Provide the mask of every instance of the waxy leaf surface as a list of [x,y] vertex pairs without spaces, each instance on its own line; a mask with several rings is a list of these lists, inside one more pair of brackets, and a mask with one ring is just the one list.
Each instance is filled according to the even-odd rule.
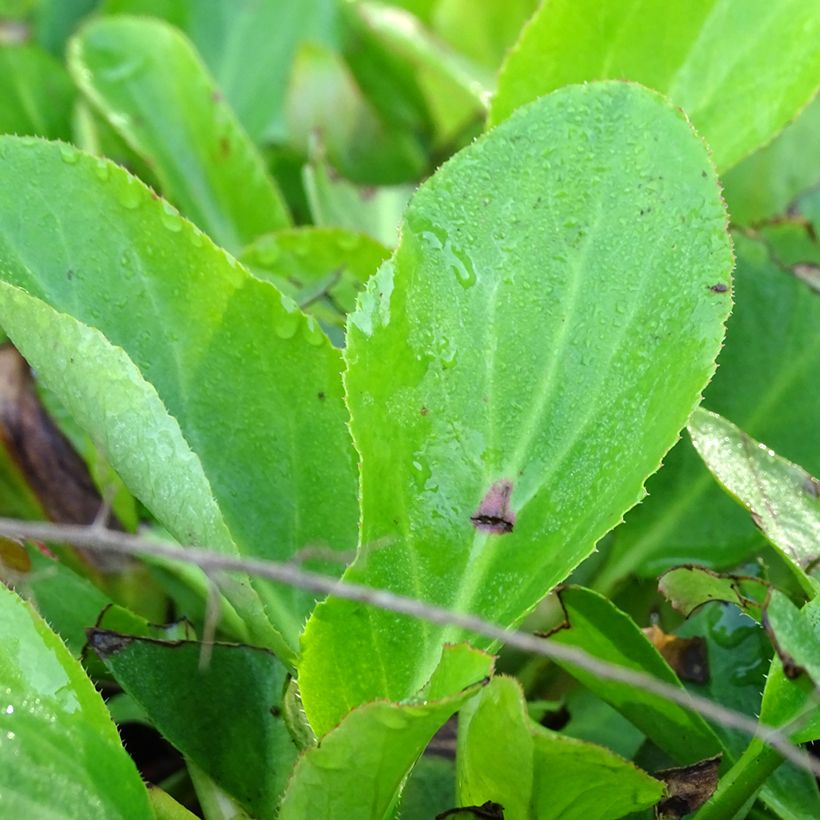
[[536,12],[502,68],[490,116],[490,123],[498,123],[519,106],[566,84],[611,78],[636,81],[662,92],[683,109],[712,148],[718,169],[723,172],[772,139],[814,96],[820,75],[820,7],[815,0],[681,0],[549,0]]
[[722,417],[699,408],[688,424],[694,446],[720,484],[746,508],[765,535],[785,556],[803,570],[820,560],[820,482],[800,467],[782,458]]
[[492,801],[503,806],[505,820],[557,819],[616,818],[650,807],[665,793],[663,784],[605,748],[550,732],[528,718],[523,693],[519,684],[511,678],[498,677],[474,700],[466,705],[460,716],[457,759],[459,805],[479,805]]
[[[399,249],[370,282],[349,322],[346,381],[354,438],[362,460],[360,553],[347,578],[506,624],[514,624],[591,552],[595,544],[641,496],[643,483],[675,439],[712,372],[729,306],[731,257],[724,212],[706,149],[679,113],[652,91],[624,84],[608,83],[565,89],[533,104],[455,157],[418,191],[408,208]],[[464,637],[460,632],[332,599],[317,610],[305,633],[302,695],[316,731],[325,732],[351,707],[374,697],[404,698],[418,689],[437,663],[443,643]]]
[[137,153],[146,160],[159,179],[163,194],[217,242],[234,253],[260,235],[289,224],[288,210],[273,180],[268,176],[263,160],[219,92],[190,43],[176,29],[158,20],[118,17],[99,20],[88,25],[71,43],[69,66],[81,90]]
[[70,818],[147,820],[153,817],[146,791],[134,763],[123,748],[116,729],[98,692],[80,665],[32,608],[0,583],[0,815],[4,817],[27,817]]
[[[137,181],[105,160],[96,160],[66,146],[6,137],[0,143],[0,323],[46,384],[99,443],[130,489],[182,543],[194,543],[224,551],[287,559],[307,545],[348,551],[354,545],[356,528],[355,469],[342,398],[339,356],[317,326],[269,284],[254,278]],[[313,602],[312,595],[260,585],[270,617],[291,647]]]

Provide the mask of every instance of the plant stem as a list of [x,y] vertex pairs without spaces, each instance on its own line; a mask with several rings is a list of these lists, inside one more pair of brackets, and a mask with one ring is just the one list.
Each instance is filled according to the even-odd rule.
[[768,777],[783,761],[783,757],[775,750],[755,738],[751,742],[742,755],[720,781],[717,789],[712,797],[695,816],[694,820],[732,820],[756,794]]

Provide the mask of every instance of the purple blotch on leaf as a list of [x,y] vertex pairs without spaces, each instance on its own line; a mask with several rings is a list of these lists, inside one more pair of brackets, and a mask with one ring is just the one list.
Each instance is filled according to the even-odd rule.
[[470,520],[476,529],[485,532],[496,534],[503,534],[512,532],[515,521],[515,515],[509,507],[509,502],[513,488],[511,482],[505,478],[494,483],[486,493],[477,510]]

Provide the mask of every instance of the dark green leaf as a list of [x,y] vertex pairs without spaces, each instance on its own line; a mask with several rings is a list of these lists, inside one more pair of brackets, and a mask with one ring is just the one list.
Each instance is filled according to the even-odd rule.
[[246,646],[221,644],[205,645],[189,641],[167,642],[133,637],[106,630],[94,629],[89,634],[89,642],[120,685],[143,709],[154,726],[177,748],[255,815],[270,817],[289,776],[297,751],[280,716],[287,673],[283,665],[267,651]]
[[687,617],[704,604],[714,601],[735,603],[758,621],[761,608],[769,587],[766,583],[757,578],[734,575],[720,575],[702,567],[678,567],[670,570],[663,574],[659,581],[659,589],[676,609]]

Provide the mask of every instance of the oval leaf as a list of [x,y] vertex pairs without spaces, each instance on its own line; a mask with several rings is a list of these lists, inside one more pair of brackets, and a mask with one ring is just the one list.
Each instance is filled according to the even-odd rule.
[[[409,207],[398,251],[371,282],[349,324],[347,389],[354,437],[362,459],[363,519],[359,555],[347,578],[511,625],[515,623],[592,551],[594,545],[642,495],[642,485],[676,437],[713,370],[728,310],[731,258],[725,214],[706,151],[681,114],[657,95],[634,85],[607,83],[566,89],[534,103],[454,158],[420,189]],[[443,643],[459,639],[459,632],[333,600],[318,609],[305,634],[302,691],[309,716],[320,733],[335,724],[349,706],[381,695],[398,700],[417,690],[437,662]]]
[[98,20],[85,27],[69,46],[69,66],[80,89],[138,154],[148,161],[160,181],[164,194],[217,242],[234,252],[261,234],[286,226],[290,222],[285,202],[265,168],[263,160],[225,102],[190,43],[176,29],[158,20],[119,17]]

